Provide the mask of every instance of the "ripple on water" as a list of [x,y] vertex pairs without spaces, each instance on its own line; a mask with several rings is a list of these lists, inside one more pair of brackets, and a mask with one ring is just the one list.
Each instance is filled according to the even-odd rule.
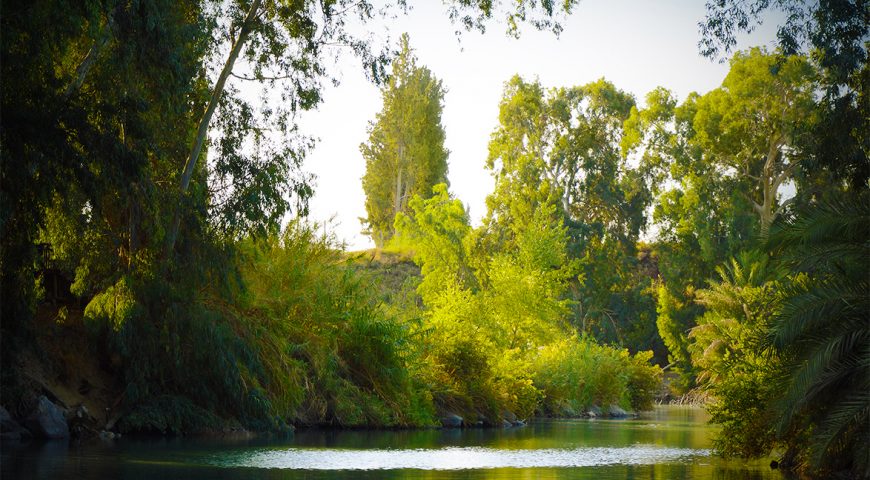
[[367,470],[400,469],[443,470],[509,468],[581,467],[615,465],[642,465],[662,463],[684,463],[695,457],[710,455],[710,450],[682,448],[668,448],[640,445],[630,447],[614,448],[601,447],[595,448],[517,450],[508,450],[477,447],[452,447],[437,449],[383,449],[361,450],[323,449],[303,449],[293,448],[278,450],[273,449],[224,454],[209,463],[224,467],[236,467],[315,470]]

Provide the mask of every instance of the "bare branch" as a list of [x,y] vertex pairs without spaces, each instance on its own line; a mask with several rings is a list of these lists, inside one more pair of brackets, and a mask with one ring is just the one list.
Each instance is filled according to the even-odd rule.
[[259,81],[268,80],[266,81],[276,80],[293,79],[293,75],[269,76],[251,77],[249,76],[237,74],[231,72],[230,75],[235,78],[246,81]]

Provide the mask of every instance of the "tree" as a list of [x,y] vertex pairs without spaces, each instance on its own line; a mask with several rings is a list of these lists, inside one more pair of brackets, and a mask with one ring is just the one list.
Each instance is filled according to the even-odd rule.
[[[371,79],[383,79],[388,56],[365,37],[353,35],[350,20],[357,17],[363,24],[381,12],[366,1],[341,0],[333,2],[255,0],[224,3],[205,0],[181,5],[157,0],[129,3],[106,0],[68,9],[45,3],[14,2],[4,6],[2,37],[3,76],[2,95],[4,121],[0,127],[3,153],[0,228],[3,240],[2,288],[4,298],[23,300],[4,303],[4,325],[25,322],[32,309],[34,264],[37,254],[34,242],[45,221],[45,209],[72,187],[85,191],[79,205],[99,224],[110,218],[115,226],[125,225],[130,233],[123,239],[103,235],[127,260],[135,258],[116,244],[160,246],[161,254],[145,256],[149,265],[185,267],[190,245],[175,249],[181,224],[193,245],[201,234],[213,233],[231,238],[275,230],[295,199],[297,212],[305,212],[306,199],[311,195],[310,178],[299,170],[311,140],[300,136],[292,114],[313,107],[320,101],[320,84],[328,75],[325,63],[341,44],[361,58]],[[558,5],[524,1],[507,8],[458,0],[447,5],[448,15],[467,29],[483,27],[493,16],[505,14],[515,34],[517,25],[526,20],[538,29],[561,30],[556,17],[570,11],[573,1]],[[257,81],[267,94],[281,97],[259,111],[243,100],[234,82]],[[93,210],[97,196],[109,200],[99,189],[110,183],[124,197],[113,213]],[[213,153],[205,163],[204,147],[211,131]],[[139,221],[147,212],[154,228],[142,229]]]
[[[814,173],[803,168],[815,110],[813,69],[804,57],[772,55],[758,49],[736,53],[731,62],[731,69],[720,87],[704,95],[690,94],[680,106],[671,92],[661,88],[649,92],[645,109],[634,109],[626,123],[622,146],[625,151],[638,153],[642,167],[653,180],[653,190],[658,198],[652,215],[658,228],[657,250],[662,283],[659,289],[659,330],[677,364],[686,374],[684,380],[687,387],[692,384],[687,333],[705,308],[696,302],[695,294],[715,272],[713,268],[742,251],[754,247],[776,218],[797,200],[814,194]],[[793,184],[797,195],[785,201],[781,196],[787,182]]]
[[[201,66],[212,38],[208,15],[198,5],[156,1],[146,4],[98,4],[64,12],[47,4],[9,4],[3,19],[3,70],[2,105],[4,120],[0,128],[0,142],[5,155],[2,164],[3,297],[16,300],[4,303],[4,327],[27,323],[28,308],[12,310],[19,300],[31,297],[35,267],[45,258],[60,257],[79,278],[83,293],[114,283],[120,275],[153,264],[154,244],[161,244],[167,219],[164,214],[174,203],[160,186],[176,172],[175,154],[184,149],[193,131],[187,107],[202,105]],[[36,253],[36,242],[46,243],[42,259]],[[54,225],[57,234],[39,231],[49,224]]]
[[365,193],[368,231],[377,246],[382,247],[394,235],[393,222],[398,213],[407,211],[408,201],[415,195],[426,197],[431,194],[433,185],[447,182],[447,151],[444,147],[445,132],[441,122],[441,115],[444,90],[441,82],[425,67],[419,67],[410,47],[408,34],[401,36],[399,56],[394,60],[391,77],[382,90],[383,107],[376,120],[369,125],[369,141],[359,146],[366,163],[366,172],[362,180]]
[[774,219],[781,214],[788,202],[780,199],[780,188],[796,178],[800,163],[801,148],[806,145],[814,114],[814,71],[804,57],[771,55],[755,47],[748,52],[739,52],[731,59],[731,68],[721,87],[697,99],[693,124],[694,136],[690,141],[696,142],[703,151],[707,161],[715,165],[714,174],[735,177],[745,182],[743,189],[758,217],[759,229],[762,236],[766,235]]
[[[320,100],[321,83],[330,77],[326,65],[343,47],[361,58],[370,79],[383,80],[388,56],[350,22],[365,23],[379,14],[405,9],[405,0],[378,10],[369,1],[253,0],[176,2],[163,0],[127,2],[100,0],[88,2],[4,2],[0,28],[0,96],[3,121],[0,125],[0,249],[0,283],[3,362],[9,364],[16,351],[10,346],[28,332],[37,302],[38,270],[48,262],[76,277],[75,292],[92,298],[90,311],[106,325],[129,325],[113,332],[116,345],[123,344],[128,403],[162,393],[178,394],[209,405],[212,386],[223,394],[245,383],[238,375],[237,349],[181,349],[180,338],[228,339],[227,323],[204,307],[203,292],[224,287],[235,266],[228,256],[239,238],[276,232],[286,212],[303,213],[311,191],[310,178],[300,167],[312,141],[299,134],[294,113],[314,107]],[[501,11],[497,5],[456,0],[447,4],[448,14],[466,29],[481,28],[496,14],[558,32],[557,16],[570,10],[573,0],[557,6],[522,0]],[[236,365],[222,381],[202,374],[196,384],[184,375],[199,365],[225,365]],[[258,109],[244,99],[237,83],[256,81],[271,100]],[[257,396],[235,397],[225,394],[262,415],[267,409]],[[115,295],[136,308],[104,308]]]
[[[870,460],[867,455],[870,444],[867,428],[870,417],[870,285],[867,274],[870,269],[870,257],[867,242],[870,237],[870,204],[866,190],[860,193],[840,195],[835,199],[805,207],[774,226],[768,247],[794,275],[793,285],[785,289],[782,307],[773,318],[766,340],[771,349],[789,367],[773,403],[779,415],[775,427],[789,448],[786,457],[805,461],[810,469],[818,471],[849,470],[857,476],[870,476]],[[792,438],[790,432],[808,432],[808,438]]]
[[866,188],[870,172],[870,165],[867,133],[870,103],[867,99],[867,74],[868,70],[867,26],[870,22],[870,10],[866,0],[824,0],[817,2],[806,2],[790,0],[755,0],[748,2],[733,0],[707,2],[707,15],[699,25],[702,36],[699,45],[702,54],[711,59],[730,52],[736,44],[736,35],[740,32],[750,32],[760,23],[762,13],[770,8],[785,12],[786,23],[778,26],[778,47],[784,55],[807,54],[821,71],[821,82],[824,93],[818,113],[819,120],[813,130],[812,156],[806,159],[810,167],[827,169],[837,179],[857,189]]
[[573,323],[581,332],[594,332],[603,340],[620,342],[626,330],[633,329],[634,320],[644,315],[634,307],[651,309],[653,304],[641,300],[643,288],[625,287],[628,282],[648,283],[650,279],[637,276],[636,242],[645,223],[645,209],[651,199],[644,173],[631,167],[620,149],[624,122],[634,106],[634,98],[603,79],[586,85],[545,91],[539,82],[527,82],[515,75],[506,85],[499,112],[500,123],[492,137],[487,165],[497,180],[495,190],[487,200],[489,212],[484,222],[488,238],[480,238],[480,242],[488,242],[488,249],[510,248],[517,240],[509,226],[518,223],[531,223],[534,211],[542,205],[555,203],[568,229],[570,255],[581,260],[583,282],[575,280],[572,284],[572,297],[575,302]]
[[[221,202],[236,207],[225,211],[234,218],[238,207],[250,207],[248,218],[274,225],[288,207],[284,194],[291,192],[297,195],[300,210],[304,212],[311,189],[304,176],[298,182],[286,174],[287,169],[299,168],[310,143],[294,135],[297,131],[291,116],[297,111],[311,109],[320,102],[320,83],[327,72],[324,64],[330,45],[345,45],[361,58],[365,69],[374,81],[384,79],[387,52],[374,52],[370,38],[357,37],[347,23],[352,12],[362,24],[391,9],[376,10],[369,1],[341,0],[326,3],[302,0],[289,4],[266,0],[231,3],[227,16],[218,19],[217,24],[223,26],[222,36],[229,38],[229,51],[213,86],[208,104],[199,120],[196,135],[180,176],[179,193],[186,194],[214,114],[219,105],[223,106],[228,119],[240,117],[248,121],[240,124],[229,121],[222,132],[230,140],[219,143],[226,151],[219,158],[215,169],[229,186],[227,194],[243,201]],[[262,122],[256,122],[245,102],[224,94],[229,76],[263,83],[271,88],[278,82],[284,86],[282,93],[283,104],[279,108],[266,107],[261,110]],[[515,5],[516,11],[506,11],[510,32],[516,34],[518,22],[528,21],[538,29],[550,29],[558,33],[562,27],[553,18],[560,12],[550,3],[538,4],[534,1],[522,0]],[[449,18],[460,21],[466,29],[476,27],[482,31],[494,12],[492,3],[477,4],[463,0],[447,3]],[[261,133],[265,123],[279,127],[278,148],[270,148],[270,143]],[[178,233],[179,219],[177,214],[168,234],[167,253],[172,251]],[[248,76],[233,73],[240,55],[254,75]],[[256,148],[250,153],[240,149],[248,135],[254,135]],[[266,190],[250,192],[245,186],[253,180]],[[561,12],[568,13],[576,0],[569,0],[561,5]],[[406,0],[398,0],[400,8],[407,8]],[[234,102],[238,109],[229,108]],[[216,10],[225,10],[221,4]]]

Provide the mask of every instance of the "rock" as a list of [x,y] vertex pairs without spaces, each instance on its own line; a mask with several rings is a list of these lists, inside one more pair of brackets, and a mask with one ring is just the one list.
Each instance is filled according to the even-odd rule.
[[25,424],[32,432],[36,437],[51,439],[57,439],[68,438],[70,434],[69,428],[63,412],[60,408],[43,395],[39,397],[36,408],[32,414],[25,420]]
[[83,419],[90,418],[90,414],[87,408],[82,404],[75,411],[75,416],[80,419]]
[[503,419],[502,422],[502,427],[505,428],[509,428],[513,427],[513,423],[505,419]]
[[513,422],[513,425],[518,427],[527,425],[525,424],[527,423],[523,420],[517,419],[517,420]]
[[0,432],[3,432],[17,430],[21,428],[19,424],[15,421],[4,407],[0,407]]
[[591,418],[596,418],[600,415],[595,413],[597,412],[590,410],[585,413],[585,415],[586,417]]
[[623,409],[616,405],[611,405],[608,409],[608,416],[615,418],[624,418],[628,417],[628,413]]
[[601,408],[596,405],[592,405],[594,406],[591,406],[588,413],[589,413],[591,417],[597,417],[602,416],[603,413]]
[[507,420],[509,422],[513,423],[517,421],[517,419],[516,415],[512,412],[508,410],[503,410],[502,415],[503,419]]
[[99,434],[99,438],[104,441],[111,441],[115,439],[116,435],[112,432],[103,430]]
[[462,427],[463,423],[463,419],[461,416],[451,413],[442,417],[441,420],[442,427],[447,428],[458,428]]
[[5,441],[19,441],[22,439],[30,438],[32,434],[13,419],[6,409],[0,406],[0,440]]

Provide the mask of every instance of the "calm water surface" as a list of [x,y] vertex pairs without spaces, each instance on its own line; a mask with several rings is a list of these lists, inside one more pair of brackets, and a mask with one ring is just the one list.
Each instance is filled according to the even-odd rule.
[[539,420],[521,428],[503,429],[396,431],[301,431],[287,438],[235,440],[169,439],[151,440],[123,439],[110,444],[98,442],[79,445],[57,442],[17,447],[3,445],[0,455],[1,478],[162,479],[174,478],[213,479],[453,479],[637,479],[781,479],[779,472],[770,470],[766,462],[725,461],[710,454],[712,430],[706,423],[707,415],[699,408],[666,406],[631,420]]

